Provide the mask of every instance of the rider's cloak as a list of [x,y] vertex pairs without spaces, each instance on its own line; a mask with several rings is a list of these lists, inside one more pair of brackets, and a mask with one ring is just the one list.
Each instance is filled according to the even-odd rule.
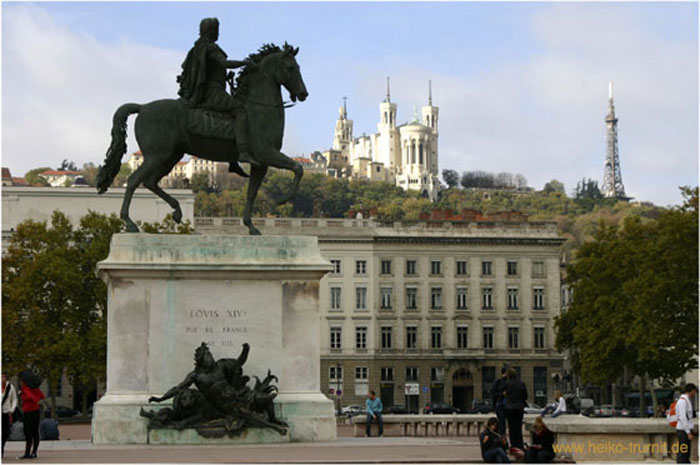
[[200,37],[195,43],[188,53],[182,65],[182,73],[177,77],[177,81],[181,84],[177,95],[187,100],[191,105],[195,107],[205,99],[205,83],[207,79],[206,72],[207,54],[213,51],[219,51],[226,57],[226,53],[215,43]]

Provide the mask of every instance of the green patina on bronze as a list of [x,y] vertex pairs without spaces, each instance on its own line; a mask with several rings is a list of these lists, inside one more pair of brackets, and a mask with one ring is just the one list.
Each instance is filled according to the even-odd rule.
[[[269,167],[294,171],[295,177],[292,191],[279,203],[286,203],[296,195],[303,172],[301,164],[291,159],[281,152],[284,129],[284,104],[281,89],[286,88],[293,102],[306,100],[308,94],[296,58],[299,49],[285,43],[282,48],[268,43],[243,61],[227,60],[227,56],[216,43],[218,36],[218,19],[206,18],[200,23],[200,37],[186,57],[182,73],[178,78],[180,99],[164,99],[145,104],[127,103],[118,108],[113,116],[112,141],[97,177],[98,193],[105,193],[120,170],[122,157],[126,152],[126,123],[129,115],[138,113],[135,123],[135,135],[144,158],[143,164],[129,177],[120,215],[126,223],[128,232],[138,232],[138,227],[129,217],[129,206],[135,189],[142,184],[164,200],[174,209],[173,218],[179,223],[183,217],[178,201],[159,188],[158,182],[169,173],[185,153],[194,154],[203,159],[229,163],[229,171],[248,177],[238,162],[250,163],[250,173],[244,215],[244,223],[253,235],[261,234],[251,221],[252,205]],[[243,67],[235,85],[226,70]],[[231,84],[232,94],[226,92],[226,80]]]

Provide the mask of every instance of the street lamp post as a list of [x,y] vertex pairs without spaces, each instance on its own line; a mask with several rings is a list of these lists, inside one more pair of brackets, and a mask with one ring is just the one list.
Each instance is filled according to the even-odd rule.
[[337,362],[336,369],[336,399],[338,416],[342,415],[341,414],[340,391],[341,393],[340,384],[340,378],[342,371],[342,362]]

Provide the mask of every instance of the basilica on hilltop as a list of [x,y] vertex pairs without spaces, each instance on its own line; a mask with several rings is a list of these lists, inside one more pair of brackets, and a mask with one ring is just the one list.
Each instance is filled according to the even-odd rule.
[[431,85],[429,81],[428,103],[422,107],[420,117],[415,107],[413,119],[405,124],[397,125],[397,106],[390,98],[389,78],[387,78],[386,98],[379,105],[379,121],[376,133],[357,137],[353,136],[353,120],[348,118],[346,101],[340,109],[331,149],[315,153],[310,161],[316,169],[332,176],[390,182],[404,189],[418,190],[424,197],[436,201],[439,188],[438,173],[438,107],[433,105]]

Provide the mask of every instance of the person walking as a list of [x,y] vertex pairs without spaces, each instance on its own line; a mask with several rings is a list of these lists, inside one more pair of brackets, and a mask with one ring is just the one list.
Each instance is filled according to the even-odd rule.
[[507,369],[505,365],[501,370],[501,376],[499,379],[495,380],[492,386],[492,400],[494,408],[498,421],[498,431],[501,435],[505,434],[506,429],[505,408],[505,398],[504,393],[506,382],[506,375]]
[[496,417],[491,417],[487,422],[486,427],[479,436],[479,440],[482,458],[486,463],[510,463],[510,461],[505,450],[507,444],[505,436],[498,433],[497,429],[499,422]]
[[698,389],[696,385],[692,383],[688,383],[685,387],[684,392],[676,403],[675,410],[677,418],[676,431],[678,439],[678,443],[677,463],[691,463],[690,459],[691,455],[691,444],[695,436],[694,427],[692,420],[693,416],[693,408],[692,399],[697,395]]
[[7,381],[7,376],[4,371],[2,374],[2,456],[4,459],[4,451],[5,445],[9,437],[11,430],[11,426],[13,422],[13,413],[17,407],[18,403],[17,393],[13,385]]
[[555,418],[564,413],[566,413],[566,402],[560,390],[555,390],[555,402],[547,406],[543,409],[541,414],[543,418],[547,413],[552,412],[552,418]]
[[525,463],[544,463],[552,461],[555,457],[555,453],[553,448],[554,438],[552,431],[547,428],[542,417],[537,417],[534,422],[533,429],[531,435],[531,444],[527,449],[525,453]]
[[366,433],[367,437],[371,437],[371,424],[373,419],[376,419],[379,425],[379,437],[383,437],[383,421],[382,414],[383,406],[381,401],[376,395],[375,391],[371,390],[369,393],[368,399],[366,401],[367,418],[366,423]]
[[18,459],[24,459],[37,458],[37,453],[40,440],[39,429],[40,421],[39,402],[46,397],[39,388],[41,381],[38,376],[30,371],[25,371],[20,376],[22,410],[24,419],[25,451],[23,456],[18,457]]
[[512,367],[507,369],[507,381],[505,389],[506,394],[505,405],[505,411],[511,447],[522,449],[524,448],[522,433],[522,424],[525,406],[528,395],[526,385],[517,377],[517,373]]

